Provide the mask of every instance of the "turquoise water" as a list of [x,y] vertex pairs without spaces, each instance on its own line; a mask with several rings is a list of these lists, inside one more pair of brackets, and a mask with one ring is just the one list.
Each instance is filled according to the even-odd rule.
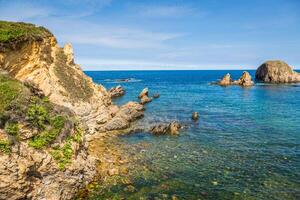
[[[145,117],[141,122],[150,123],[177,120],[188,125],[187,129],[182,131],[179,137],[161,136],[156,138],[148,133],[138,133],[120,138],[123,143],[134,145],[147,144],[147,148],[139,152],[129,147],[128,151],[137,154],[139,163],[145,167],[137,170],[134,176],[133,184],[135,189],[129,192],[121,186],[116,187],[110,195],[94,197],[100,199],[170,199],[175,196],[179,199],[283,199],[300,199],[300,85],[279,85],[257,84],[250,88],[243,88],[238,86],[222,87],[208,84],[222,77],[228,71],[124,71],[120,72],[86,72],[95,82],[103,84],[107,88],[121,84],[126,90],[126,95],[114,101],[119,104],[132,100],[137,100],[137,96],[143,88],[148,87],[151,94],[160,93],[161,97],[146,105]],[[198,122],[193,122],[190,114],[195,111],[199,112],[200,118]],[[243,71],[230,71],[234,79],[238,78]],[[114,80],[125,78],[132,78],[130,82],[119,83]],[[250,71],[253,78],[255,71]]]

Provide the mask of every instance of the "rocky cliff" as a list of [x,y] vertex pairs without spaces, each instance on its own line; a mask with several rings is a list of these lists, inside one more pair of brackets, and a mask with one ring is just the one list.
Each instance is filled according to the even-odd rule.
[[88,143],[85,139],[88,135],[103,132],[128,128],[133,121],[143,116],[143,106],[133,101],[120,107],[112,104],[110,96],[104,87],[95,83],[83,73],[79,66],[75,64],[72,46],[67,43],[63,48],[59,47],[55,37],[47,29],[30,24],[0,21],[0,66],[1,74],[0,81],[0,195],[0,199],[70,199],[80,187],[91,181],[96,172],[95,167],[95,158],[91,157],[87,152]]

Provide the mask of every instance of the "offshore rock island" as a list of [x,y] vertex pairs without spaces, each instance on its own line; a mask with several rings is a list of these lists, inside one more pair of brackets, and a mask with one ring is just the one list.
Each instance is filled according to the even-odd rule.
[[0,68],[1,72],[0,79],[0,149],[0,199],[72,199],[78,190],[93,180],[96,172],[96,159],[88,153],[88,143],[97,133],[118,130],[127,129],[133,121],[142,117],[144,108],[139,103],[131,102],[120,107],[112,103],[111,96],[102,85],[96,84],[82,72],[79,65],[75,64],[72,46],[68,43],[62,48],[58,46],[56,39],[51,32],[42,27],[38,27],[32,24],[0,21]]

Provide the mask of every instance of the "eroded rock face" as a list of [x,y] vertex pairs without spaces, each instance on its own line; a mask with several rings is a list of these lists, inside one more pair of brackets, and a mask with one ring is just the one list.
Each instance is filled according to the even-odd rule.
[[38,151],[30,147],[25,143],[23,142],[13,146],[10,154],[0,154],[0,199],[59,199],[57,200],[66,199],[72,199],[78,189],[92,180],[95,175],[96,170],[95,163],[95,159],[88,155],[86,150],[76,144],[72,145],[73,150],[77,152],[76,156],[74,156],[73,161],[64,171],[60,170],[57,166],[51,155],[45,150]]
[[181,126],[179,122],[174,121],[168,124],[160,124],[153,126],[150,130],[151,133],[155,135],[178,135],[179,133],[179,129],[180,131]]
[[122,96],[125,94],[125,90],[121,85],[117,85],[119,86],[114,87],[109,90],[109,95],[110,93],[111,98],[114,98]]
[[255,76],[258,81],[269,83],[289,83],[300,82],[300,74],[294,71],[293,70],[288,64],[282,61],[268,61],[264,63],[256,70],[256,74]]
[[222,86],[239,85],[244,87],[248,87],[253,85],[255,83],[252,80],[252,78],[250,74],[246,71],[244,71],[241,77],[237,80],[233,81],[231,78],[230,74],[228,73],[217,83],[221,86]]

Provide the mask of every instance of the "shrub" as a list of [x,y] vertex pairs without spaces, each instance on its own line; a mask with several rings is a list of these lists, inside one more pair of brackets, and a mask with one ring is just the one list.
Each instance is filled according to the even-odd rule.
[[6,122],[5,129],[6,133],[13,136],[17,136],[19,132],[19,127],[18,123],[12,122],[8,122],[7,124]]
[[32,138],[29,142],[29,146],[34,147],[32,148],[40,149],[46,146],[55,140],[60,133],[64,126],[66,120],[65,117],[61,116],[56,116],[51,119],[50,122],[51,127],[50,130],[46,130],[44,131],[40,134]]
[[10,153],[11,151],[10,146],[10,142],[6,140],[0,140],[0,151],[4,153]]
[[44,106],[36,104],[31,104],[33,105],[30,105],[27,111],[27,115],[28,119],[33,125],[42,130],[43,129],[45,129],[45,125],[49,120],[49,114],[47,110]]

